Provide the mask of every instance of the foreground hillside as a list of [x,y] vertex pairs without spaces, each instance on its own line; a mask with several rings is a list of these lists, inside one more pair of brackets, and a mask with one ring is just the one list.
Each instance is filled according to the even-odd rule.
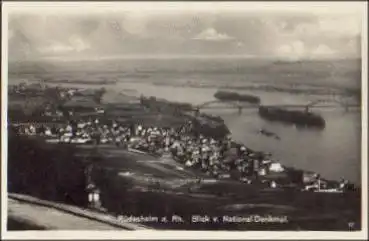
[[[272,190],[264,186],[248,185],[232,181],[205,181],[196,184],[197,174],[181,170],[170,164],[161,162],[150,156],[119,151],[110,147],[99,147],[98,155],[87,148],[73,148],[69,146],[45,145],[36,140],[22,139],[12,135],[9,140],[9,192],[22,193],[41,198],[83,207],[87,205],[86,181],[84,169],[87,165],[86,159],[97,163],[94,175],[94,179],[101,190],[102,205],[108,212],[118,216],[121,215],[169,217],[176,215],[183,218],[184,222],[176,223],[163,223],[151,222],[146,225],[161,229],[194,229],[211,230],[215,229],[248,230],[294,230],[298,229],[309,230],[337,230],[360,229],[358,217],[360,217],[360,194],[355,192],[343,193],[324,193],[302,192],[283,190]],[[193,215],[200,215],[222,219],[226,216],[233,217],[268,216],[284,218],[289,221],[278,221],[266,223],[244,221],[240,223],[228,221],[216,222],[192,222]],[[347,224],[356,223],[353,227]]]

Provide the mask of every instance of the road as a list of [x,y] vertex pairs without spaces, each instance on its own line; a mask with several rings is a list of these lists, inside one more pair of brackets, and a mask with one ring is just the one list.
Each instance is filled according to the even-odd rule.
[[[47,207],[33,204],[12,199],[8,199],[8,217],[12,223],[20,223],[26,226],[31,227],[39,227],[36,229],[57,230],[121,230],[123,229],[108,224],[82,217],[78,216],[59,210]],[[17,227],[12,227],[15,229]]]

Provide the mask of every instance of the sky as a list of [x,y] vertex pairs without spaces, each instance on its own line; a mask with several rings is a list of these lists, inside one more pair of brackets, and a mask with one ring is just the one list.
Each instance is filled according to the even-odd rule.
[[101,7],[100,10],[78,7],[59,9],[55,7],[48,11],[44,9],[35,7],[21,11],[12,11],[8,13],[8,60],[49,58],[64,59],[125,57],[204,56],[224,56],[261,57],[287,59],[355,58],[360,57],[361,49],[361,43],[362,15],[358,7],[346,8],[338,8],[328,5],[320,7],[303,6],[298,8],[291,8],[285,7],[273,8],[262,6],[258,8],[242,8],[232,4],[214,7],[200,7],[194,4],[181,9],[173,3],[168,8],[152,8],[141,3],[141,7],[105,8]]

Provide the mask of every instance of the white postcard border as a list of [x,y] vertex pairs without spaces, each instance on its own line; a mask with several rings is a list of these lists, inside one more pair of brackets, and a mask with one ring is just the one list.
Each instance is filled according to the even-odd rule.
[[[368,48],[367,43],[368,29],[367,2],[361,2],[352,3],[346,2],[166,2],[140,2],[136,3],[130,2],[3,2],[2,25],[2,79],[1,84],[2,96],[2,110],[1,121],[2,145],[1,192],[2,223],[1,221],[2,238],[11,239],[48,239],[52,238],[59,239],[127,239],[216,239],[263,239],[267,238],[278,239],[335,239],[339,240],[352,239],[366,239],[368,223],[367,216],[368,212],[367,207],[368,189],[367,177],[368,173],[367,132],[368,117],[367,108],[367,90],[368,86],[367,59]],[[253,11],[274,11],[278,9],[285,11],[298,11],[309,6],[312,11],[322,11],[328,13],[333,8],[344,11],[359,11],[363,16],[362,28],[362,147],[362,231],[354,232],[310,232],[301,231],[297,232],[283,231],[250,231],[244,232],[222,231],[107,231],[6,231],[7,208],[7,101],[8,57],[7,46],[8,32],[7,25],[9,12],[14,10],[39,11],[40,7],[54,11],[65,10],[69,12],[78,12],[82,6],[84,11],[96,12],[116,9],[120,7],[130,10],[140,9],[142,11],[155,9],[168,10],[179,7],[189,11],[196,9],[217,11],[234,8],[236,5],[238,9],[247,9]]]

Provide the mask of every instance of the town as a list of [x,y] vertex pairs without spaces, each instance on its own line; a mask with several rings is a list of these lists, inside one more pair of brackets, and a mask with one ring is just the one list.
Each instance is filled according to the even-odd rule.
[[[292,180],[288,168],[283,166],[280,162],[273,160],[270,154],[252,150],[246,146],[233,140],[230,135],[220,138],[206,137],[198,131],[195,131],[191,120],[175,128],[171,127],[146,126],[140,123],[134,123],[129,125],[112,120],[108,120],[86,116],[85,120],[71,120],[65,119],[65,123],[59,124],[52,123],[44,124],[30,122],[26,125],[12,123],[17,133],[22,135],[43,137],[47,143],[89,144],[93,145],[110,144],[133,151],[140,151],[158,156],[169,155],[187,168],[194,168],[199,169],[207,175],[216,178],[231,178],[230,172],[234,170],[238,171],[238,180],[246,183],[259,182],[268,183],[270,187],[275,188],[280,185],[293,185],[304,190],[309,190],[325,192],[340,192],[347,191],[350,186],[347,180],[336,182],[325,180],[316,173],[303,173],[300,181]],[[52,116],[52,112],[64,118],[62,111],[46,109],[42,116]],[[75,90],[67,90],[66,92],[72,100]],[[73,111],[68,111],[68,116],[79,116]],[[100,108],[95,108],[96,114],[105,112]],[[61,91],[59,95],[64,98],[65,93]]]
[[[279,160],[274,160],[272,154],[250,149],[244,144],[235,142],[229,132],[224,131],[224,124],[219,117],[209,116],[205,114],[195,115],[188,114],[174,103],[154,101],[154,108],[144,101],[142,96],[128,103],[104,104],[102,100],[107,91],[102,89],[63,88],[36,83],[22,84],[9,87],[9,107],[8,112],[9,134],[32,140],[37,140],[53,146],[73,146],[83,149],[87,148],[98,151],[107,149],[144,155],[135,161],[162,171],[162,177],[144,179],[149,183],[143,190],[149,191],[162,190],[168,193],[178,193],[178,188],[194,196],[200,186],[220,182],[238,182],[244,186],[243,192],[247,192],[248,186],[255,190],[273,190],[285,192],[318,193],[325,195],[348,193],[359,193],[359,188],[343,179],[338,181],[325,179],[315,172],[284,166]],[[90,193],[100,189],[98,182],[90,170],[85,175],[87,195],[86,200],[89,207],[107,212],[113,211],[103,203],[98,190],[97,196]],[[135,170],[125,169],[128,177],[142,183],[138,173],[133,175]],[[87,165],[86,170],[106,168],[103,163],[91,163]],[[182,184],[175,186],[171,176],[184,179]],[[144,156],[155,158],[155,162],[140,160]],[[225,197],[228,190],[218,190],[220,197]],[[126,160],[122,160],[119,166],[130,165]],[[143,176],[152,174],[146,172]],[[131,213],[117,213],[121,215]]]

